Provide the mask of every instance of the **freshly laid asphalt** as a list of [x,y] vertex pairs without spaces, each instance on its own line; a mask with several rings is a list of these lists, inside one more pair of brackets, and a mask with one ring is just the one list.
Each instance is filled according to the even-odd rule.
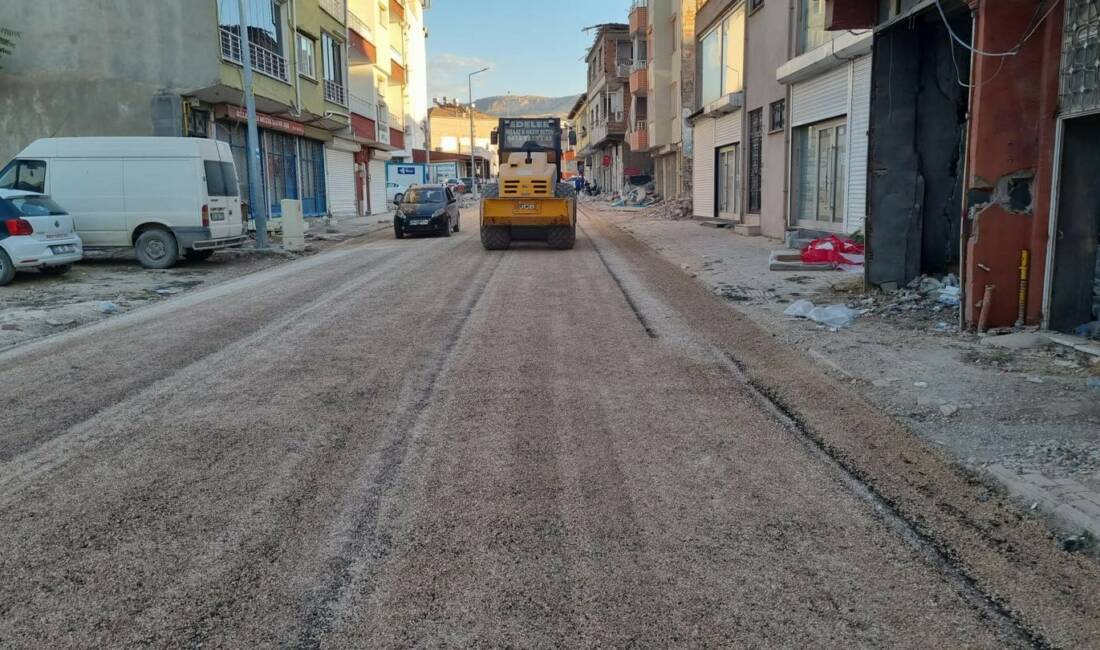
[[[1007,560],[992,541],[986,564],[982,537],[921,511],[924,492],[908,497],[894,470],[800,431],[800,408],[822,409],[821,394],[833,401],[829,431],[864,430],[880,416],[827,377],[791,359],[766,336],[651,252],[595,217],[583,216],[576,249],[556,252],[534,244],[488,253],[478,242],[476,214],[466,214],[460,234],[395,241],[387,234],[197,292],[0,355],[0,647],[715,647],[999,647],[1085,644],[1098,625],[1095,566],[1061,553],[1035,526],[1009,529]],[[907,455],[921,476],[946,476],[927,489],[958,498],[969,482],[937,456]],[[886,423],[879,434],[919,446]],[[768,377],[771,358],[786,370]],[[994,500],[1009,519],[1013,507]]]

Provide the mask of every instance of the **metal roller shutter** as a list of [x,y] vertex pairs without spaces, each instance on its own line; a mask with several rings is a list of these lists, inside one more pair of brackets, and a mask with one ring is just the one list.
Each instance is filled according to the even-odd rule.
[[354,165],[354,157],[352,153],[326,147],[325,152],[327,178],[328,184],[327,189],[330,213],[334,216],[340,217],[357,216]]
[[714,136],[715,130],[715,120],[708,118],[701,118],[694,124],[693,133],[694,160],[693,169],[693,213],[695,217],[710,218],[715,217],[714,206],[714,183],[715,179],[714,168],[715,146]]
[[386,186],[386,172],[385,161],[377,160],[369,160],[368,168],[369,178],[368,186],[370,209],[371,214],[381,214],[386,213],[391,209],[387,203]]
[[791,125],[795,127],[816,122],[846,114],[848,109],[849,89],[849,65],[842,65],[819,76],[793,86],[791,98]]
[[847,215],[846,229],[850,234],[863,228],[866,211],[866,198],[868,167],[868,141],[872,60],[870,56],[864,56],[853,63],[852,84],[852,106],[849,117],[849,126],[850,142],[849,149]]
[[742,137],[742,124],[743,112],[739,110],[714,120],[714,146],[718,147],[730,144],[739,143]]

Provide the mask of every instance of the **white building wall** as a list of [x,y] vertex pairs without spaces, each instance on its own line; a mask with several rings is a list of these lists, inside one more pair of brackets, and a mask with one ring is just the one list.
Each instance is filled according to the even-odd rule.
[[[406,123],[412,125],[411,134],[406,134],[406,148],[427,149],[424,127],[427,121],[429,107],[428,90],[428,75],[424,18],[419,0],[411,0],[407,18],[407,84],[408,102],[406,116]],[[418,5],[417,10],[411,10],[414,3]]]

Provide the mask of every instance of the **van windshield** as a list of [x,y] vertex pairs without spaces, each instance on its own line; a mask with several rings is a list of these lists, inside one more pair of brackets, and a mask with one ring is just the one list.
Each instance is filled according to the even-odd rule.
[[234,197],[238,196],[238,183],[233,163],[207,160],[204,164],[208,196],[221,196]]
[[0,171],[0,189],[7,189],[20,190],[41,193],[45,192],[46,161],[33,160],[13,160]]

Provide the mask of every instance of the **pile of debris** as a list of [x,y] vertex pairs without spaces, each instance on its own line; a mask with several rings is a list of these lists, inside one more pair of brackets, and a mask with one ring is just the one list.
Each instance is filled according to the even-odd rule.
[[922,330],[931,330],[943,333],[956,333],[958,329],[961,290],[958,278],[953,273],[939,278],[927,275],[920,276],[904,287],[896,290],[871,293],[862,292],[850,296],[847,304],[867,315],[873,315],[888,320],[897,321],[899,325]]
[[644,207],[652,205],[659,202],[661,198],[655,191],[655,187],[654,183],[650,182],[643,185],[625,189],[622,194],[617,193],[613,193],[610,197],[612,207]]

